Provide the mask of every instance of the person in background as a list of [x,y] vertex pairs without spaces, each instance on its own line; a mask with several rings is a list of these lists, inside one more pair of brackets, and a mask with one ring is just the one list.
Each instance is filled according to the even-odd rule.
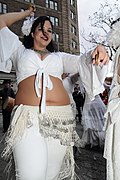
[[10,124],[10,121],[12,109],[11,107],[7,107],[7,104],[6,104],[8,100],[9,97],[14,99],[15,98],[15,94],[11,86],[11,81],[6,79],[6,80],[3,81],[3,88],[0,92],[0,96],[2,97],[2,108],[3,124],[3,133],[7,132],[8,128]]
[[103,149],[105,140],[105,131],[103,131],[103,129],[105,121],[104,115],[106,111],[106,107],[101,98],[100,95],[96,95],[94,100],[90,102],[86,95],[85,102],[83,108],[82,119],[81,123],[83,126],[83,131],[82,140],[84,141],[84,145],[87,147],[97,149]]
[[[108,54],[103,46],[99,45],[89,52],[81,56],[71,54],[62,52],[55,52],[55,50],[52,38],[53,29],[53,25],[48,16],[41,16],[35,19],[32,17],[35,10],[35,6],[30,6],[30,8],[24,11],[20,12],[7,13],[0,16],[0,70],[10,72],[13,63],[16,72],[18,88],[15,100],[15,106],[13,110],[11,124],[5,140],[6,146],[1,156],[7,160],[13,156],[15,163],[16,175],[16,179],[23,180],[59,180],[67,178],[71,180],[75,179],[73,149],[75,138],[74,134],[75,130],[75,121],[68,94],[65,89],[62,82],[62,73],[79,73],[82,80],[91,99],[98,93],[103,90],[103,84],[107,71],[107,64],[109,60]],[[23,43],[19,40],[18,36],[11,31],[8,27],[18,21],[27,17],[30,16],[23,24],[22,31],[25,34]],[[97,54],[99,58],[95,58]]]
[[78,86],[77,84],[74,89],[74,91],[72,95],[73,95],[73,98],[76,104],[77,113],[76,118],[78,118],[78,119],[81,124],[82,115],[83,107],[85,99],[85,93],[82,94],[79,87]]
[[108,45],[113,49],[114,49],[115,53],[113,59],[114,64],[114,68],[111,86],[110,87],[109,97],[107,106],[107,110],[105,114],[106,122],[105,120],[104,130],[106,130],[105,146],[104,151],[104,157],[106,158],[107,162],[107,180],[120,180],[120,139],[119,141],[120,135],[120,18],[117,18],[117,19],[113,21],[111,25],[111,29],[107,36]]
[[109,78],[109,76],[105,78],[105,82],[104,83],[105,90],[101,93],[100,92],[100,96],[105,105],[107,106],[110,92],[112,81],[112,73],[109,74],[111,75]]
[[62,77],[63,81],[64,88],[65,88],[69,96],[71,104],[71,106],[73,110],[74,117],[76,118],[76,104],[73,98],[73,95],[75,84],[78,80],[79,76],[79,74],[80,73],[72,74],[63,73]]
[[101,98],[104,104],[107,106],[108,102],[108,92],[106,88],[100,95]]

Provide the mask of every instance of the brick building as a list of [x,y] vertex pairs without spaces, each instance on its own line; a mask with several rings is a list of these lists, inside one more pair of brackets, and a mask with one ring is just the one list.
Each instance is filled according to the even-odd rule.
[[[49,16],[54,26],[54,32],[53,36],[54,40],[56,43],[58,50],[66,52],[75,54],[79,54],[79,41],[78,22],[77,2],[77,0],[0,0],[0,13],[19,11],[26,9],[30,3],[34,3],[36,6],[36,11],[35,16],[37,17],[41,15],[45,15]],[[16,23],[10,27],[20,38],[23,36],[21,32],[22,21]],[[0,73],[0,79],[9,78],[7,77],[14,79],[14,70],[9,74]]]

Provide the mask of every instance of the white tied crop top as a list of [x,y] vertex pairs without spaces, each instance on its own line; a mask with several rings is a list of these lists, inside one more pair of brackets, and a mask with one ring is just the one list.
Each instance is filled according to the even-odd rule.
[[[94,66],[90,63],[91,61],[90,53],[81,57],[76,55],[72,55],[67,53],[60,52],[56,52],[50,53],[42,62],[34,50],[28,49],[25,48],[22,43],[19,39],[17,35],[12,32],[8,27],[5,27],[0,30],[0,71],[7,72],[8,74],[11,70],[12,66],[13,65],[16,71],[17,80],[17,84],[18,84],[23,80],[30,76],[35,75],[35,88],[37,96],[40,97],[40,90],[41,86],[40,81],[43,73],[43,93],[41,107],[41,112],[45,114],[46,100],[46,89],[47,87],[50,91],[53,87],[53,85],[49,75],[61,79],[61,75],[64,73],[75,73],[79,72],[83,85],[85,85],[86,90],[91,97],[93,97],[96,92],[103,90],[103,86],[101,86],[103,82],[104,78],[104,76],[106,73],[105,69],[103,68],[105,70],[99,70],[99,68]],[[94,80],[96,81],[94,84]],[[92,85],[88,84],[91,83]]]

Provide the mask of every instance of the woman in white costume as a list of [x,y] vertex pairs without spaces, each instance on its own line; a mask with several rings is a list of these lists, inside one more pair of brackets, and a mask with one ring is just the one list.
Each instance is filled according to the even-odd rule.
[[[13,154],[15,163],[16,179],[19,180],[61,180],[67,178],[70,180],[74,180],[74,160],[73,155],[74,135],[75,131],[74,118],[69,97],[63,86],[61,75],[64,73],[79,73],[87,91],[91,99],[97,94],[103,91],[103,84],[107,69],[106,63],[107,64],[109,60],[108,55],[104,47],[100,45],[95,48],[93,52],[89,52],[82,57],[61,52],[55,52],[52,41],[53,26],[50,20],[47,16],[42,16],[34,20],[31,28],[26,31],[23,25],[23,31],[26,35],[23,44],[19,39],[8,27],[16,22],[25,18],[26,17],[33,15],[34,7],[33,6],[23,12],[17,12],[4,14],[0,16],[0,71],[10,72],[13,63],[16,72],[18,88],[15,101],[15,106],[12,114],[11,124],[6,139],[6,147],[2,154],[3,157],[8,158]],[[98,66],[94,65],[96,62],[94,57],[99,53],[98,61],[99,65],[103,66],[102,69]],[[29,23],[25,23],[24,25],[28,27]],[[28,19],[29,22],[33,20]]]
[[105,131],[103,131],[103,128],[105,121],[104,115],[106,111],[106,107],[101,98],[99,95],[96,95],[94,100],[92,101],[89,100],[86,95],[84,106],[83,107],[82,120],[81,124],[83,125],[83,131],[82,140],[84,141],[85,145],[89,145],[90,147],[91,148],[97,146],[101,148],[105,147],[104,146],[105,136]]
[[106,133],[105,143],[104,156],[107,160],[107,180],[120,180],[120,139],[119,141],[120,135],[120,18],[116,19],[118,20],[113,21],[112,26],[112,28],[108,35],[107,39],[110,46],[116,50],[116,53],[114,57],[114,69],[112,82],[109,99],[108,102],[107,111],[105,115],[106,121],[105,125]]

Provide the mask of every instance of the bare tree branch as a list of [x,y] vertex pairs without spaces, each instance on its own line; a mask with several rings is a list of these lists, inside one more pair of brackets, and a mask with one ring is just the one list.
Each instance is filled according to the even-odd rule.
[[[110,4],[109,1],[110,0],[105,0],[105,2],[101,4],[100,5],[99,9],[95,12],[94,12],[92,16],[89,16],[89,19],[90,25],[92,29],[90,32],[87,29],[87,36],[84,28],[81,32],[81,37],[82,37],[84,41],[88,42],[93,45],[101,44],[105,46],[108,50],[111,58],[111,60],[113,55],[115,51],[115,50],[109,46],[106,40],[106,37],[111,28],[111,24],[114,20],[118,18],[117,16],[119,15],[120,17],[120,6],[118,2],[118,0],[113,0],[115,1],[114,4]],[[102,34],[104,35],[101,35]],[[83,45],[82,46],[83,48]],[[85,47],[84,48],[85,50]]]

